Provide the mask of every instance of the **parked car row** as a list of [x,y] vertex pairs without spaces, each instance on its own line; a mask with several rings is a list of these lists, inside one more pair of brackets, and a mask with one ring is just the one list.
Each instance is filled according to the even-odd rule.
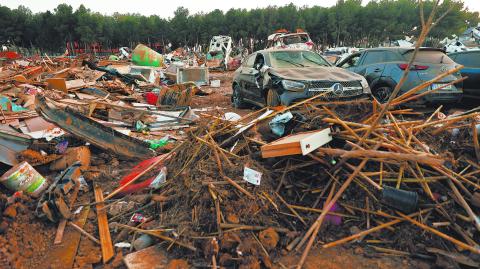
[[[258,51],[248,56],[235,73],[232,86],[233,87],[232,102],[235,107],[241,107],[248,103],[260,106],[268,106],[289,105],[294,102],[311,97],[317,94],[323,94],[322,98],[329,100],[361,98],[372,96],[382,103],[387,101],[396,86],[399,82],[414,52],[414,48],[391,47],[364,50],[353,54],[342,60],[335,67],[320,55],[307,49],[289,49],[283,48]],[[465,66],[463,70],[445,77],[421,92],[443,87],[412,102],[417,104],[440,103],[455,103],[461,101],[464,96],[471,97],[480,97],[480,51],[459,52],[447,55],[442,49],[428,48],[421,48],[417,54],[413,65],[406,80],[400,89],[401,94],[461,64]],[[444,86],[462,77],[468,76],[465,82]]]

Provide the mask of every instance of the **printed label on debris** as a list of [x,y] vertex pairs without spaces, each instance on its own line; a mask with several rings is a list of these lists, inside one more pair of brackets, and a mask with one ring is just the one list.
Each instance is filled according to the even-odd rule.
[[247,167],[244,167],[244,174],[243,179],[248,182],[255,185],[260,185],[261,178],[263,174],[255,170],[251,169]]

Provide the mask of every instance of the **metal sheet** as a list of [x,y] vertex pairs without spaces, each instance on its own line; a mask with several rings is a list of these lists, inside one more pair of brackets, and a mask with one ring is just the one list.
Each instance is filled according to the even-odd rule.
[[47,101],[45,97],[37,97],[36,102],[36,109],[39,114],[47,120],[57,125],[61,128],[74,135],[96,146],[115,153],[124,158],[146,159],[155,155],[153,151],[149,148],[149,144],[143,141],[130,137],[90,119],[68,107],[63,110],[56,108],[52,103]]
[[43,118],[39,117],[35,117],[33,118],[25,119],[24,121],[30,133],[31,132],[42,131],[48,129],[54,128],[56,126],[46,121]]
[[7,164],[12,166],[17,164],[16,155],[20,152],[27,149],[31,142],[31,137],[18,133],[0,130],[0,162]]

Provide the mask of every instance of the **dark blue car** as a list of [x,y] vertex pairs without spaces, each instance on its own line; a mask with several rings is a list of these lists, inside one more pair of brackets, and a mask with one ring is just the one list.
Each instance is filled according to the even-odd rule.
[[[380,48],[368,49],[351,55],[337,64],[337,66],[352,71],[365,77],[369,85],[373,95],[380,102],[386,102],[401,78],[406,67],[414,52],[414,48],[398,47],[389,47],[387,48]],[[441,74],[456,67],[457,64],[445,54],[443,50],[432,48],[421,48],[416,57],[414,64],[411,68],[407,79],[401,88],[399,94],[404,93],[417,86],[436,77]],[[448,86],[425,96],[414,102],[419,104],[430,103],[454,103],[460,101],[463,95],[461,84]],[[421,91],[422,92],[436,88],[461,78],[460,72],[447,76],[428,88]]]
[[463,83],[465,97],[476,98],[480,98],[480,50],[474,50],[470,51],[465,51],[448,54],[450,58],[459,64],[464,65],[464,67],[461,71],[461,75],[465,77],[466,76],[468,77]]

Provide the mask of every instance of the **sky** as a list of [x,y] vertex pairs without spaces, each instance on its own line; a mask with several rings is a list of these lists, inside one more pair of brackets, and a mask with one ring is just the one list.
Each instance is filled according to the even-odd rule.
[[[211,1],[205,0],[175,0],[171,1],[135,0],[120,1],[116,0],[65,0],[61,1],[55,0],[25,0],[21,1],[15,0],[1,0],[0,5],[6,6],[10,8],[17,8],[20,4],[29,8],[34,12],[43,12],[49,10],[53,11],[55,7],[62,3],[70,4],[75,10],[81,4],[94,11],[109,15],[115,12],[124,13],[138,13],[144,15],[158,15],[164,18],[173,17],[173,12],[180,6],[188,8],[191,13],[205,12],[206,13],[218,8],[226,12],[231,8],[243,8],[250,9],[260,7],[265,7],[272,5],[283,6],[292,2],[298,6],[309,6],[318,5],[327,7],[335,4],[337,0],[239,0],[229,0]],[[480,0],[463,0],[470,11],[480,11]]]

